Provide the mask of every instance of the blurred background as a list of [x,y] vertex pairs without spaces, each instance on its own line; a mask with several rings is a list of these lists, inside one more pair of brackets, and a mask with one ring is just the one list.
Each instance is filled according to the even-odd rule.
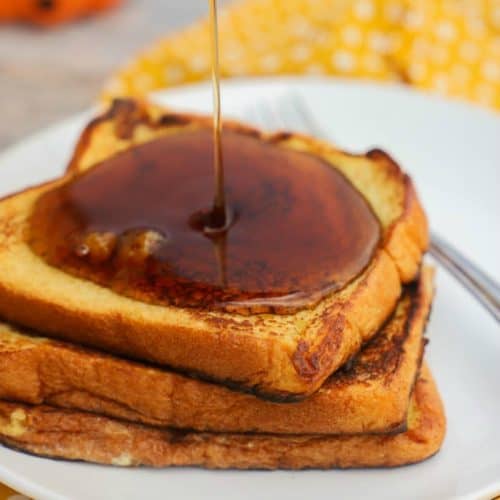
[[[2,112],[0,123],[0,149],[47,124],[54,122],[86,108],[95,101],[109,75],[126,62],[141,49],[162,35],[167,35],[205,15],[208,10],[208,2],[204,0],[125,0],[116,7],[82,19],[68,20],[48,26],[36,27],[30,22],[5,22],[0,25],[0,105]],[[227,4],[229,0],[219,0],[220,5]],[[20,4],[24,0],[12,0]],[[0,0],[1,4],[11,0]]]
[[[452,97],[466,100],[494,109],[500,109],[500,0],[218,0],[220,7],[221,69],[224,77],[284,74],[328,75],[397,82]],[[86,108],[103,96],[142,95],[153,90],[208,79],[210,66],[207,14],[208,0],[0,0],[0,104],[2,112],[0,123],[0,149],[41,127]]]

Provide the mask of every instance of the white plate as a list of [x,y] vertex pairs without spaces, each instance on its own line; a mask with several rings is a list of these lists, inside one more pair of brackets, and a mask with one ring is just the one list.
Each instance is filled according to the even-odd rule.
[[[391,470],[268,472],[207,471],[193,468],[159,470],[114,468],[42,459],[0,448],[0,480],[35,498],[109,499],[162,498],[184,499],[205,498],[229,499],[377,498],[385,499],[418,498],[489,498],[500,492],[500,332],[497,324],[443,269],[437,277],[438,292],[428,332],[431,340],[427,355],[443,396],[448,416],[447,438],[440,453],[424,463]],[[277,79],[234,81],[223,85],[224,112],[236,115],[256,97],[277,95],[292,88],[302,95],[340,147],[364,151],[376,145],[390,151],[414,178],[434,228],[496,277],[500,277],[500,206],[500,117],[484,110],[423,95],[398,87],[335,81],[328,79],[283,78]],[[57,176],[62,172],[76,138],[89,116],[85,113],[26,140],[0,155],[0,195]],[[162,94],[160,99],[174,106],[195,110],[210,111],[210,87],[203,85],[184,88]]]

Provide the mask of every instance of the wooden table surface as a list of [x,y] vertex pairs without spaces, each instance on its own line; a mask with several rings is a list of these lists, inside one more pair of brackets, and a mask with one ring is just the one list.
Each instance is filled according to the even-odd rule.
[[[107,77],[118,67],[128,60],[141,49],[159,37],[179,29],[208,12],[208,0],[125,0],[121,7],[102,16],[50,30],[43,30],[20,26],[0,25],[0,150],[30,133],[88,107],[93,103]],[[220,0],[221,5],[231,0]]]

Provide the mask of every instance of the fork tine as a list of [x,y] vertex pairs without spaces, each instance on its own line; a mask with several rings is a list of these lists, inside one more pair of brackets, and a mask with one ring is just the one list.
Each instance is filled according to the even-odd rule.
[[244,112],[245,118],[262,128],[269,130],[285,130],[298,131],[310,134],[320,138],[327,138],[327,134],[320,127],[313,116],[297,94],[289,93],[275,99],[262,98],[255,101]]
[[287,129],[299,132],[308,132],[307,128],[304,126],[304,122],[301,115],[297,111],[297,109],[294,105],[292,101],[292,94],[287,94],[280,97],[275,104],[281,114],[284,125]]
[[276,103],[268,99],[265,99],[256,103],[255,108],[260,114],[263,124],[264,128],[271,130],[281,129],[286,128],[286,123],[283,121],[281,113],[276,109]]
[[266,109],[266,105],[264,100],[258,100],[253,103],[249,109],[251,110],[251,114],[255,117],[255,120],[259,127],[265,129],[269,127],[272,128],[272,124],[267,123],[269,122]]
[[275,128],[283,130],[285,129],[289,129],[293,128],[293,124],[289,123],[286,118],[285,114],[282,109],[280,98],[274,100],[270,100],[268,108],[269,112],[272,116],[272,123],[275,124]]
[[261,123],[260,118],[256,113],[253,106],[247,108],[239,114],[239,118],[245,121],[247,121],[252,125],[259,128],[263,126],[262,125]]
[[289,103],[290,107],[301,120],[303,124],[302,128],[316,137],[326,139],[328,138],[324,130],[320,127],[318,123],[311,113],[309,109],[305,106],[303,100],[296,94],[290,94]]

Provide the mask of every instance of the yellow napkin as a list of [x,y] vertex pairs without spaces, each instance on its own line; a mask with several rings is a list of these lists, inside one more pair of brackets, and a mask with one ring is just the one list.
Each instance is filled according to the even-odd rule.
[[[500,109],[500,0],[242,0],[226,8],[220,15],[221,69],[223,76],[294,74],[320,74],[404,82],[416,87],[470,100]],[[121,95],[142,95],[156,89],[207,79],[210,71],[209,34],[207,19],[180,32],[157,42],[116,75],[105,89],[106,98]]]

